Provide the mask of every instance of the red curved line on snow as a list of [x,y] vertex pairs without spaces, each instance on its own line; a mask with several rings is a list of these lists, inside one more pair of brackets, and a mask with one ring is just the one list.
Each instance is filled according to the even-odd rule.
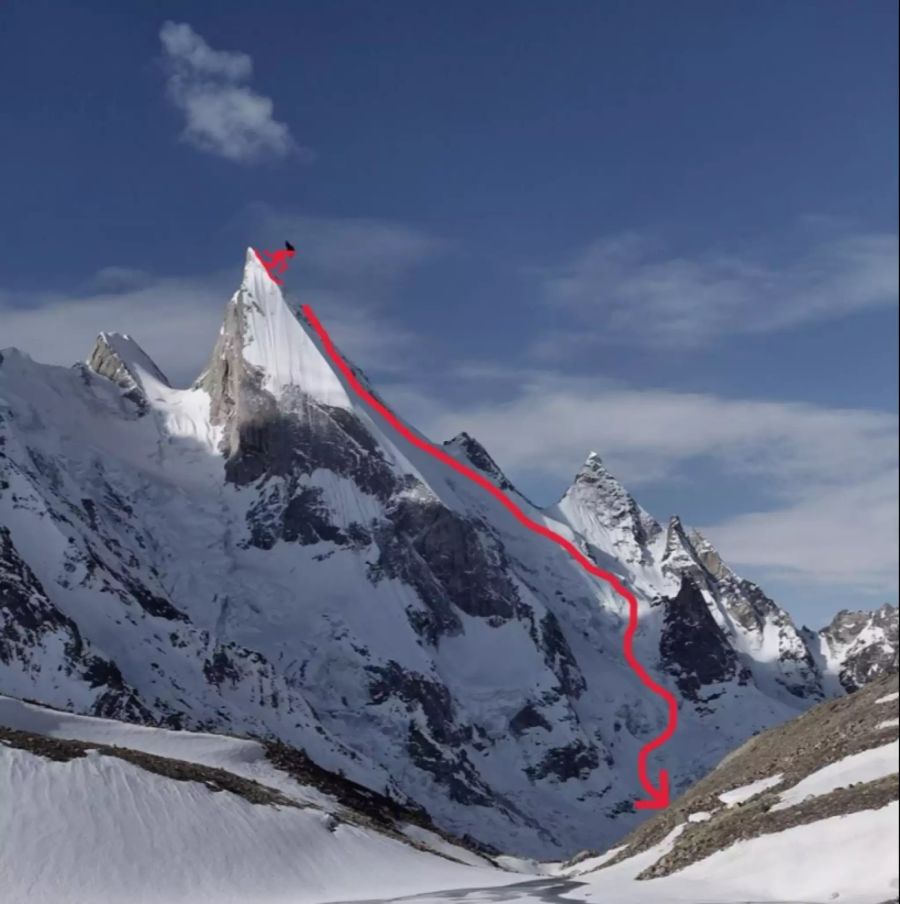
[[561,547],[585,570],[608,583],[628,603],[629,621],[623,638],[623,650],[626,661],[648,689],[665,700],[668,710],[668,723],[660,734],[641,748],[638,758],[638,777],[651,800],[635,802],[639,809],[654,809],[667,806],[669,801],[668,775],[665,770],[660,770],[660,786],[655,786],[648,776],[647,761],[648,755],[666,743],[674,734],[677,724],[677,701],[671,692],[654,681],[637,659],[633,649],[633,641],[638,625],[638,603],[633,593],[625,587],[616,575],[599,568],[569,541],[546,526],[531,519],[502,491],[486,478],[413,432],[389,409],[363,386],[351,368],[336,349],[329,335],[309,305],[302,305],[302,312],[319,338],[326,352],[358,396],[381,416],[409,442],[475,483],[499,501],[526,528],[544,537]]

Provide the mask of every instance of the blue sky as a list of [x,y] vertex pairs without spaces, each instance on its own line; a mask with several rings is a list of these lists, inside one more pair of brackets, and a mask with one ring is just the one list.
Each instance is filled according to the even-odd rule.
[[562,491],[590,449],[596,449],[648,509],[664,519],[673,511],[704,529],[741,573],[758,580],[802,621],[819,626],[837,609],[897,600],[897,10],[894,2],[504,2],[173,2],[133,3],[32,0],[0,8],[0,248],[0,346],[18,344],[39,360],[67,363],[85,355],[98,329],[132,333],[176,382],[188,383],[207,355],[247,245],[276,246],[289,237],[301,250],[288,284],[295,300],[310,301],[340,343],[404,413],[438,439],[464,428],[477,435],[529,496],[548,503]]

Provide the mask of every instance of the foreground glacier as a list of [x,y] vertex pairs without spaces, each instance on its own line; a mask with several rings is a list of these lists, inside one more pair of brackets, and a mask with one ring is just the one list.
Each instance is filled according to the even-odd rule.
[[[494,499],[404,440],[362,405],[328,361],[310,327],[288,304],[251,251],[207,368],[190,389],[176,389],[132,339],[102,334],[87,364],[68,369],[42,365],[11,349],[0,356],[0,691],[73,711],[155,725],[278,739],[305,752],[322,766],[396,799],[424,807],[440,827],[489,848],[530,856],[558,856],[615,842],[638,822],[637,752],[666,724],[663,703],[644,688],[622,658],[625,604],[605,582],[592,578],[555,546],[524,530]],[[680,791],[747,737],[837,693],[859,671],[869,680],[896,661],[896,610],[891,610],[874,661],[849,671],[839,653],[857,647],[799,629],[758,587],[735,576],[706,540],[674,519],[664,527],[641,509],[592,454],[559,504],[541,511],[521,497],[479,443],[464,433],[443,447],[507,491],[529,515],[565,537],[631,587],[639,599],[638,659],[680,698],[678,732],[652,759],[651,770],[667,769]]]

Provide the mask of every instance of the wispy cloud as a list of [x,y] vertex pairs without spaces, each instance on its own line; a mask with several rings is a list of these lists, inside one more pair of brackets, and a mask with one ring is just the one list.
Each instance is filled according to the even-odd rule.
[[[634,234],[596,240],[561,265],[540,271],[544,300],[578,321],[578,328],[558,330],[542,338],[534,347],[538,355],[550,358],[564,354],[584,344],[605,341],[679,348],[701,346],[727,334],[763,333],[813,321],[840,317],[871,307],[898,303],[898,240],[895,234],[865,233],[834,235],[811,245],[800,254],[779,262],[777,254],[713,253],[690,256],[673,255],[665,245]],[[589,332],[582,328],[586,322],[593,327]]]
[[184,114],[186,122],[182,138],[198,149],[240,163],[252,163],[266,158],[281,157],[299,149],[285,124],[273,119],[273,100],[254,91],[245,84],[252,76],[252,60],[246,53],[214,50],[189,24],[166,21],[160,31],[167,76],[168,97]]
[[[2,346],[17,346],[42,362],[68,365],[87,356],[99,331],[121,331],[133,336],[176,385],[187,385],[199,372],[216,339],[226,301],[239,286],[243,247],[236,242],[233,268],[190,277],[174,277],[123,266],[105,267],[70,292],[0,292],[0,317],[3,323]],[[372,371],[402,372],[424,348],[422,340],[392,321],[384,307],[386,299],[411,270],[442,251],[442,240],[407,225],[383,220],[312,218],[259,208],[247,214],[262,234],[289,235],[297,241],[299,253],[288,280],[288,298],[297,293],[314,305],[343,351]]]
[[841,584],[846,587],[846,606],[856,606],[861,595],[875,591],[885,600],[896,597],[898,563],[898,472],[886,467],[882,472],[865,476],[847,474],[845,480],[806,484],[796,488],[796,499],[781,507],[737,515],[701,529],[713,538],[726,560],[736,566],[758,569],[760,574],[802,585],[823,586]]
[[287,238],[299,248],[294,270],[299,278],[362,290],[369,296],[381,296],[390,291],[415,267],[446,251],[449,246],[447,241],[416,226],[378,218],[332,217],[314,217],[295,212],[277,209],[262,203],[254,203],[240,213],[229,229],[249,230],[265,239],[279,244]]
[[880,588],[895,586],[897,565],[897,417],[887,412],[826,407],[802,403],[726,398],[710,394],[624,388],[605,382],[548,372],[516,373],[514,381],[476,367],[460,371],[484,397],[499,387],[498,400],[456,406],[442,405],[409,386],[392,388],[387,394],[409,418],[440,440],[465,429],[477,437],[513,479],[522,474],[554,483],[570,479],[589,450],[597,450],[624,484],[633,488],[679,480],[702,465],[713,488],[720,475],[743,479],[758,490],[753,510],[740,512],[703,528],[732,563],[769,571],[812,585],[834,581]]
[[224,274],[214,274],[205,278],[173,278],[144,275],[140,285],[105,286],[107,276],[101,271],[86,287],[87,291],[74,293],[19,293],[13,298],[0,294],[0,315],[3,321],[3,345],[14,345],[43,363],[67,365],[87,358],[100,331],[124,332],[134,337],[176,385],[187,385],[199,372],[214,343],[222,318],[225,303],[230,294]]

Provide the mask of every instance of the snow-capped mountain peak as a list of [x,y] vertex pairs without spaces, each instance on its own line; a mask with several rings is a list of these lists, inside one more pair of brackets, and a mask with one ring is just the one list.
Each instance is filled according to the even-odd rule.
[[667,523],[666,538],[663,557],[663,565],[672,568],[681,568],[696,564],[696,554],[688,537],[681,519],[678,515],[672,515]]
[[569,488],[556,506],[547,512],[560,517],[579,533],[592,545],[605,552],[634,563],[648,560],[648,546],[661,530],[656,520],[640,507],[636,501],[610,472],[596,452],[591,452]]
[[[88,367],[48,368],[13,352],[0,363],[0,679],[3,690],[81,712],[124,714],[131,719],[277,738],[360,783],[417,799],[444,828],[522,853],[549,855],[612,841],[635,822],[636,754],[662,726],[665,714],[620,654],[626,617],[620,597],[545,538],[527,529],[490,495],[401,435],[348,389],[304,315],[294,313],[251,249],[206,370],[191,389],[173,389],[137,344],[125,336],[102,334]],[[754,585],[736,578],[710,547],[674,520],[664,532],[592,453],[559,504],[540,511],[520,497],[522,511],[573,542],[634,590],[641,613],[634,653],[659,681],[682,692],[678,731],[653,757],[681,788],[754,731],[786,718],[821,697],[821,669],[786,615]],[[463,433],[444,448],[507,490],[510,483],[478,441]]]
[[499,488],[506,490],[514,490],[513,486],[488,452],[475,438],[463,431],[443,444],[446,450],[462,461],[470,465],[492,479]]
[[229,303],[220,337],[206,371],[199,381],[208,388],[214,380],[238,380],[277,399],[285,393],[301,393],[323,404],[349,409],[353,407],[341,381],[302,317],[290,309],[280,288],[271,278],[254,250],[248,247],[241,286]]
[[110,380],[125,390],[124,394],[141,407],[146,406],[148,393],[158,384],[164,387],[170,387],[170,383],[165,375],[135,340],[128,335],[114,332],[100,332],[86,364],[93,372]]
[[871,681],[886,671],[897,671],[898,664],[898,607],[887,604],[872,612],[841,610],[830,623],[817,634],[821,641],[821,653],[846,690],[853,691]]

